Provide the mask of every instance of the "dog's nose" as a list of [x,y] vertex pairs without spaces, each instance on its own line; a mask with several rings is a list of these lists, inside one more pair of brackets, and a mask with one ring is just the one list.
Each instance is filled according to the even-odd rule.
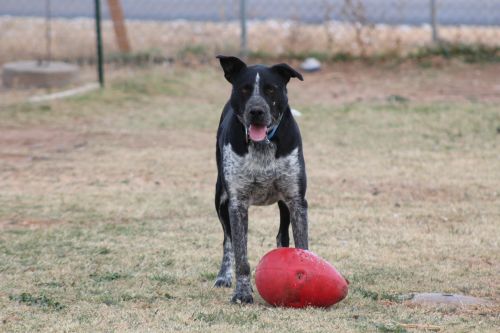
[[249,112],[251,116],[256,117],[260,117],[264,115],[264,110],[256,108],[255,109],[251,109]]

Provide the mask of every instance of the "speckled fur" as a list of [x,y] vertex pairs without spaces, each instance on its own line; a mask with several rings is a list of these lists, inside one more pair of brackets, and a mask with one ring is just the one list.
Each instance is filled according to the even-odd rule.
[[242,202],[245,206],[256,205],[269,205],[275,203],[279,200],[288,201],[298,195],[298,179],[300,168],[297,148],[288,156],[275,159],[276,147],[274,143],[265,144],[255,143],[250,143],[248,153],[244,156],[240,156],[233,151],[230,144],[224,146],[223,155],[223,171],[230,197]]

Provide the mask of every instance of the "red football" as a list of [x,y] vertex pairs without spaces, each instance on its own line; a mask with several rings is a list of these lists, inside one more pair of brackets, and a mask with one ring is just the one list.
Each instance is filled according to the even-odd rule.
[[257,265],[255,279],[258,291],[262,298],[272,305],[279,306],[299,308],[307,306],[322,307],[328,307],[340,301],[346,297],[348,292],[348,281],[329,263],[310,251],[296,248],[277,248],[267,253]]

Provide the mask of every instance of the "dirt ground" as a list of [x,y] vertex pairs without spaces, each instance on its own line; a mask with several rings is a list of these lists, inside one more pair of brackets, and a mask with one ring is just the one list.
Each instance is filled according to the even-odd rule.
[[[348,299],[329,309],[290,310],[270,307],[256,294],[256,304],[244,307],[229,304],[231,289],[212,289],[221,254],[222,231],[213,208],[215,132],[221,108],[229,94],[229,86],[216,66],[178,67],[113,71],[106,90],[66,100],[37,104],[21,103],[15,98],[0,104],[0,330],[17,332],[32,331],[261,331],[284,332],[364,331],[401,332],[435,331],[446,332],[495,332],[500,324],[499,305],[500,163],[500,64],[468,64],[436,60],[430,64],[334,64],[289,85],[290,104],[303,114],[297,119],[302,132],[307,166],[311,249],[335,265],[351,281]],[[277,207],[258,207],[250,210],[249,254],[252,271],[265,252],[272,250],[278,226]],[[481,297],[493,301],[495,306],[459,308],[417,306],[407,303],[407,296],[417,292],[446,292]]]
[[[500,98],[500,66],[494,63],[466,64],[457,60],[447,60],[437,57],[421,63],[410,61],[392,61],[370,64],[355,62],[335,63],[325,65],[322,71],[307,75],[307,84],[300,86],[301,97],[310,103],[315,103],[315,99],[324,103],[336,105],[361,101],[382,102],[392,98],[397,101],[401,99],[416,102],[434,102],[445,101],[468,102],[472,101],[485,102],[498,102]],[[0,88],[0,107],[7,105],[24,101],[33,96],[52,92],[43,89],[31,90],[11,90],[4,88]],[[137,71],[109,66],[105,74],[112,80],[119,79],[126,79],[135,75]],[[84,67],[78,84],[83,84],[95,81],[95,68]],[[168,65],[161,71],[168,73],[174,70],[179,65]],[[217,64],[213,61],[212,65],[216,68]],[[293,64],[298,67],[300,63]]]
[[365,101],[373,101],[382,102],[392,98],[398,100],[398,96],[413,102],[424,102],[422,103],[445,101],[465,102],[469,101],[498,102],[500,98],[500,67],[496,64],[484,64],[472,65],[459,62],[450,62],[437,58],[426,63],[431,68],[425,68],[423,64],[418,65],[412,62],[397,64],[373,65],[362,65],[355,63],[338,64],[326,68],[324,72],[312,75],[315,84],[304,84],[305,96],[316,96],[324,103],[338,104]]

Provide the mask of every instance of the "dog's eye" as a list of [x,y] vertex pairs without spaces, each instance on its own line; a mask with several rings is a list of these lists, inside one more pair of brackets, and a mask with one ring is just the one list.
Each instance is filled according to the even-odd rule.
[[269,95],[270,95],[274,94],[275,90],[276,89],[272,86],[266,86],[265,89],[265,93]]
[[251,91],[251,87],[249,86],[245,86],[241,88],[240,91],[243,95],[249,95]]

